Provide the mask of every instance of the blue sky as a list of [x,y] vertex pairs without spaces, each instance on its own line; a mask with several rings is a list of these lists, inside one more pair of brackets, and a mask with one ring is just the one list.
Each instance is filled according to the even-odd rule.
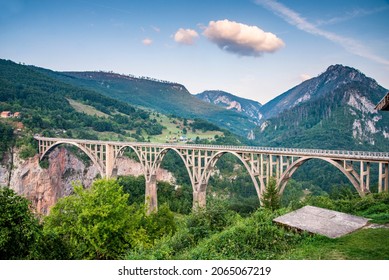
[[111,1],[95,0],[91,1],[57,0],[0,0],[0,58],[8,59],[60,71],[73,70],[77,71],[100,70],[144,76],[181,83],[193,94],[212,89],[219,89],[264,103],[310,77],[316,76],[333,64],[342,64],[356,68],[374,79],[384,87],[389,88],[389,0],[354,1],[252,0],[191,0],[151,0]]

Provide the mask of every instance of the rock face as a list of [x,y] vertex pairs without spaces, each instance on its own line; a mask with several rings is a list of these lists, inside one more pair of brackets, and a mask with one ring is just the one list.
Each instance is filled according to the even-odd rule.
[[251,122],[256,123],[254,124],[259,124],[263,116],[261,112],[261,108],[262,106],[259,102],[239,97],[229,93],[222,91],[215,91],[209,90],[211,91],[205,91],[194,96],[200,99],[200,100],[220,106],[228,110],[232,110],[247,116]]
[[[92,165],[88,166],[82,161],[63,147],[59,147],[49,154],[49,166],[46,170],[40,166],[38,154],[32,158],[25,160],[20,159],[17,152],[13,155],[13,167],[10,171],[9,164],[10,158],[5,164],[0,166],[0,185],[7,185],[17,193],[26,197],[32,202],[37,212],[46,215],[49,211],[51,206],[54,205],[59,198],[70,195],[73,191],[73,184],[81,183],[85,187],[90,187],[94,179],[100,175],[96,166]],[[118,158],[118,165],[117,175],[131,175],[138,176],[143,174],[141,164],[128,158]],[[157,180],[162,181],[167,181],[173,184],[175,183],[175,179],[170,172],[160,169],[157,173]]]

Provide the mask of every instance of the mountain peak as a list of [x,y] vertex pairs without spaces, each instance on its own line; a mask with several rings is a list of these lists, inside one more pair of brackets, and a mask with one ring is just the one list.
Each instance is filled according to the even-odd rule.
[[357,81],[360,82],[366,82],[370,83],[373,87],[377,84],[376,81],[370,78],[366,77],[363,73],[356,69],[348,66],[344,66],[340,64],[336,64],[328,67],[326,71],[317,77],[318,78],[322,78],[326,84],[331,81],[335,81],[337,82],[341,81],[341,84],[345,84],[345,83]]
[[[382,87],[380,87],[374,79],[367,77],[360,71],[351,67],[338,64],[328,66],[327,70],[316,77],[302,83],[282,94],[269,102],[262,107],[262,111],[266,119],[275,116],[285,110],[294,108],[294,107],[303,103],[313,101],[326,96],[341,88],[355,88],[356,90],[347,92],[350,94],[355,93],[360,91],[360,86],[363,85],[366,90],[360,93],[362,96],[367,95],[372,91],[376,90],[381,91]],[[377,97],[373,97],[373,102],[375,102]]]

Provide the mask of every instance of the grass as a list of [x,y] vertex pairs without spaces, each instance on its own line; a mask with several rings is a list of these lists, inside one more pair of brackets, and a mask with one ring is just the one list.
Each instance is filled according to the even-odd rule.
[[[155,114],[155,118],[161,125],[165,127],[162,133],[163,134],[150,136],[149,138],[151,142],[160,143],[164,143],[169,141],[173,142],[180,138],[183,134],[182,132],[185,127],[187,130],[186,138],[190,139],[195,139],[197,136],[201,139],[206,139],[213,140],[216,135],[221,136],[224,134],[220,131],[209,131],[203,132],[200,130],[193,132],[190,127],[191,120],[187,121],[188,125],[185,126],[183,120],[179,118],[172,118],[160,113]],[[149,137],[146,135],[142,135],[147,139]]]
[[96,116],[101,117],[108,117],[110,116],[96,109],[92,106],[83,104],[74,100],[70,99],[66,99],[68,100],[70,105],[78,112],[87,114],[88,115]]
[[389,228],[379,228],[377,229],[363,229],[345,236],[336,239],[332,239],[321,236],[313,236],[309,238],[286,255],[284,257],[285,259],[300,260],[304,259],[313,260],[389,260]]
[[[159,113],[153,112],[150,114],[153,114],[155,119],[164,127],[162,134],[158,135],[147,135],[144,131],[142,136],[151,142],[157,143],[176,142],[180,142],[179,139],[183,134],[183,130],[185,127],[187,131],[186,135],[187,139],[194,139],[197,137],[204,139],[213,140],[216,135],[223,136],[223,132],[219,131],[208,131],[204,132],[200,130],[193,132],[189,125],[193,120],[187,120],[188,125],[184,125],[183,119],[179,118],[169,117],[166,115]],[[94,115],[100,117],[108,117],[110,116],[98,110],[92,106],[81,103],[77,101],[71,99],[67,99],[72,107],[78,112],[84,113],[90,115]],[[100,140],[125,141],[137,141],[133,138],[129,137],[115,133],[111,132],[99,132],[98,135]],[[128,131],[132,133],[135,133],[135,131]],[[94,132],[92,129],[90,132]]]

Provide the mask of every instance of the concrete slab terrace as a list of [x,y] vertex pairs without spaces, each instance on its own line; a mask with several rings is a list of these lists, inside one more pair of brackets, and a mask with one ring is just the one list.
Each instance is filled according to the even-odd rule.
[[332,238],[337,238],[357,230],[367,225],[369,219],[340,212],[317,207],[311,206],[306,206],[304,207],[292,212],[276,218],[273,221],[282,225],[322,235]]

